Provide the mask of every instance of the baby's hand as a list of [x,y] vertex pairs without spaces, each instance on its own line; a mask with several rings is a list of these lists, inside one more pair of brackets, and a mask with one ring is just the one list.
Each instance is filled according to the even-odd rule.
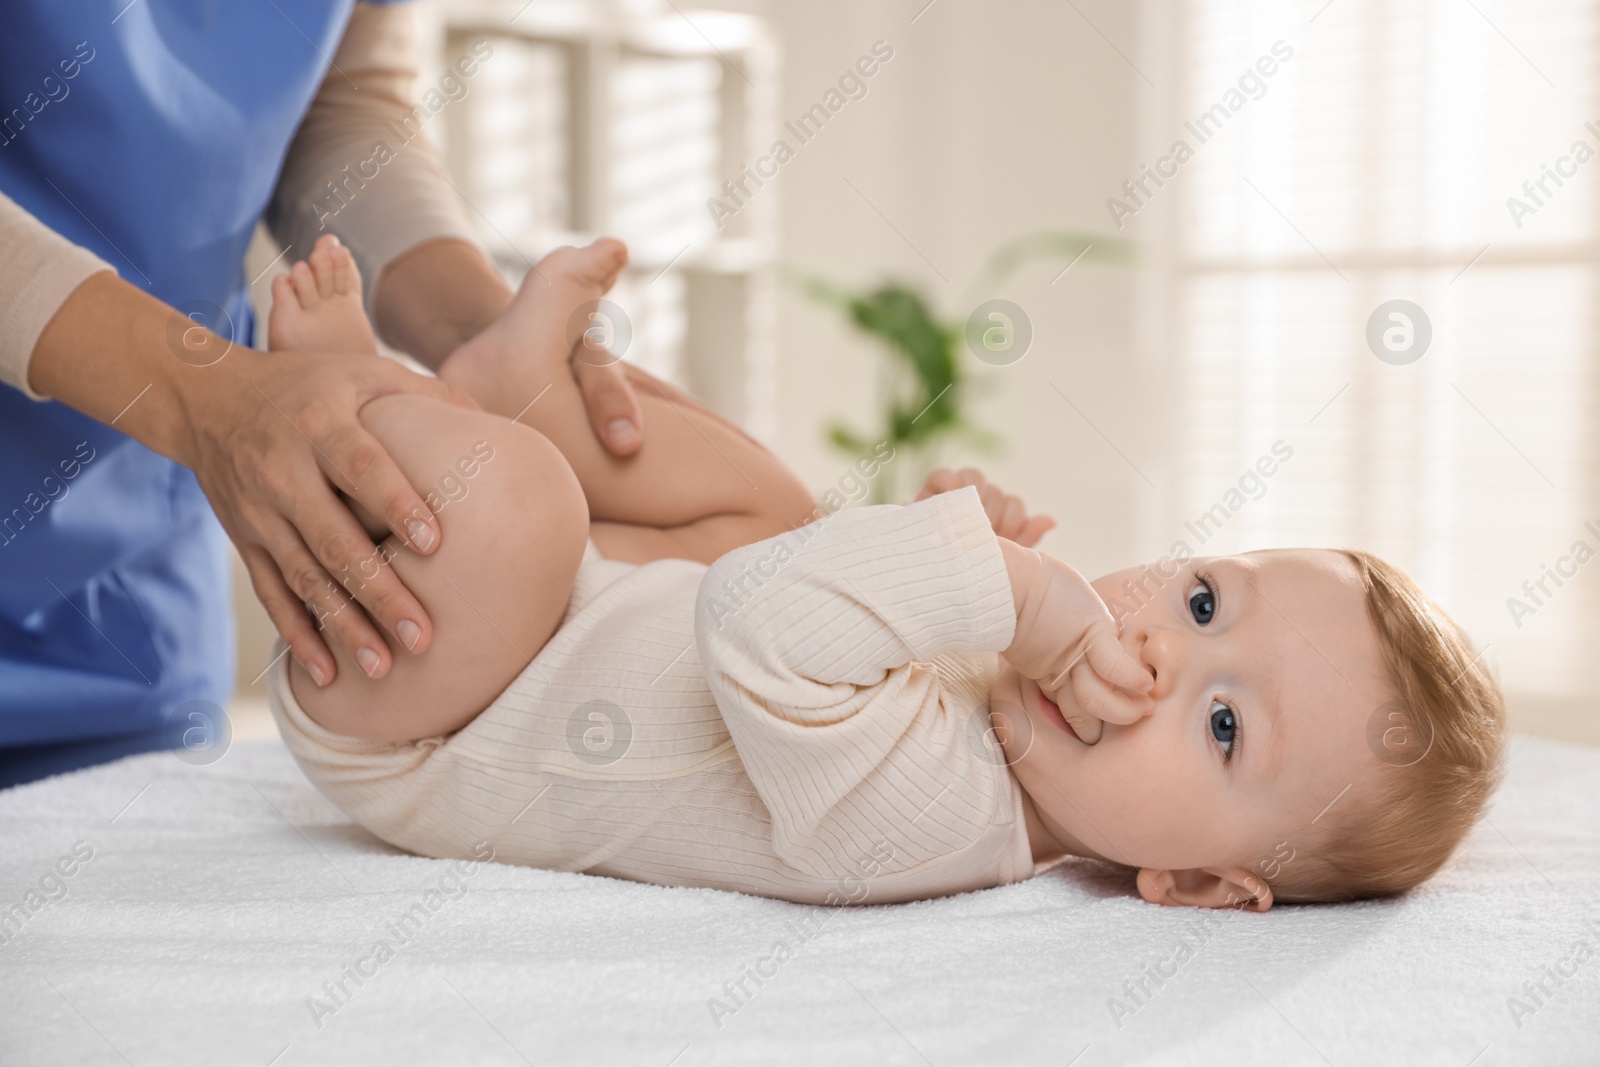
[[1001,655],[1022,675],[1036,682],[1047,697],[1058,705],[1069,726],[1088,745],[1100,740],[1102,721],[1129,724],[1146,715],[1154,706],[1148,692],[1155,682],[1148,670],[1120,644],[1117,622],[1090,583],[1072,567],[1044,553],[1022,549],[1003,550],[1019,607],[1013,642]]
[[958,471],[947,468],[940,468],[930,473],[914,502],[971,485],[977,487],[987,516],[995,533],[999,536],[1028,547],[1034,546],[1057,522],[1047,515],[1029,516],[1025,505],[1019,497],[1008,494],[992,483],[977,469],[968,467]]

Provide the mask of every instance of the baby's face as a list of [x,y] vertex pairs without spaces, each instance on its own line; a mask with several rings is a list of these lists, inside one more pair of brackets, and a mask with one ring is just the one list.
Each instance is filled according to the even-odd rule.
[[1325,550],[1281,550],[1166,564],[1178,574],[1163,583],[1151,568],[1111,573],[1092,583],[1120,619],[1122,645],[1154,674],[1154,711],[1131,725],[1106,724],[1096,745],[1084,744],[1033,682],[1020,677],[1003,659],[991,695],[991,717],[1013,771],[1051,837],[1066,851],[1143,867],[1177,871],[1230,865],[1272,875],[1268,862],[1305,849],[1322,827],[1311,825],[1331,803],[1353,804],[1372,783],[1376,759],[1365,738],[1369,717],[1388,699],[1385,666],[1354,565],[1344,556]]

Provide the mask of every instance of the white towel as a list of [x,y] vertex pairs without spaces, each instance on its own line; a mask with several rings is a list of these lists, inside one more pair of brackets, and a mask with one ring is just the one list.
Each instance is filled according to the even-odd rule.
[[[0,946],[0,1063],[181,1065],[426,1064],[985,1064],[1223,1063],[1342,1064],[1597,1064],[1600,1049],[1600,750],[1519,737],[1508,782],[1456,865],[1402,901],[1276,908],[1267,914],[1204,913],[1142,904],[1129,882],[1096,863],[1072,861],[1025,883],[929,902],[832,911],[706,889],[674,889],[494,864],[469,867],[400,854],[349,823],[303,779],[279,741],[239,743],[217,764],[196,768],[160,752],[0,792],[0,907],[41,901]],[[1135,1005],[1125,990],[1150,965],[1172,974]],[[1535,1006],[1523,983],[1541,980],[1550,992]],[[1573,963],[1576,942],[1592,948],[1587,962]],[[1173,948],[1187,936],[1191,954],[1179,961]],[[404,941],[391,927],[411,912]],[[1557,985],[1544,968],[1574,971]],[[327,993],[341,978],[349,996]]]

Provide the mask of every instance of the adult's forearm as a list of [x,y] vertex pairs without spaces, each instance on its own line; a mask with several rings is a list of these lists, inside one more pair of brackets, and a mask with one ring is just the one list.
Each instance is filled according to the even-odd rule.
[[[317,239],[331,232],[347,245],[367,283],[366,308],[376,320],[374,283],[394,264],[427,243],[447,238],[470,247],[475,240],[474,229],[430,139],[430,109],[414,103],[419,43],[415,5],[357,3],[326,76],[289,147],[266,218],[275,239],[296,258],[306,258]],[[494,51],[485,43],[461,56],[452,72],[469,81]],[[474,276],[485,280],[494,273],[484,260]]]
[[514,295],[479,247],[458,239],[444,238],[421,244],[395,259],[373,283],[377,288],[373,297],[374,326],[384,343],[406,353],[433,370],[459,346],[483,331],[508,308]]
[[[182,390],[206,374],[223,375],[218,364],[202,367],[220,353],[226,342],[193,324],[186,325],[180,313],[109,272],[99,272],[78,285],[39,335],[29,366],[29,385],[38,392],[103,423],[110,424],[162,455],[184,464],[190,461],[191,445],[182,408]],[[172,350],[175,343],[193,362],[185,362]],[[200,347],[192,351],[181,347],[186,342]]]
[[0,259],[0,380],[34,399],[44,399],[30,384],[29,366],[34,349],[46,326],[70,295],[92,274],[115,271],[100,257],[55,232],[0,191],[0,248],[6,252]]

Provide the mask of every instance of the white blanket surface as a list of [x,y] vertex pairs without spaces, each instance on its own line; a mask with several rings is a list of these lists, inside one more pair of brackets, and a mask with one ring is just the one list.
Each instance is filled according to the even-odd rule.
[[[0,930],[0,1063],[33,1065],[598,1064],[687,1067],[705,1064],[1154,1064],[1417,1065],[1600,1064],[1600,750],[1518,737],[1508,783],[1452,868],[1400,901],[1217,913],[1208,931],[1199,912],[1144,905],[1126,878],[1097,863],[1071,861],[1022,884],[929,902],[828,910],[704,889],[667,888],[490,863],[464,866],[401,854],[354,826],[310,786],[277,740],[238,743],[212,766],[190,766],[168,753],[150,754],[0,792],[0,909],[19,905]],[[1125,991],[1148,967],[1171,974],[1136,1000]],[[418,904],[405,939],[392,924]]]

